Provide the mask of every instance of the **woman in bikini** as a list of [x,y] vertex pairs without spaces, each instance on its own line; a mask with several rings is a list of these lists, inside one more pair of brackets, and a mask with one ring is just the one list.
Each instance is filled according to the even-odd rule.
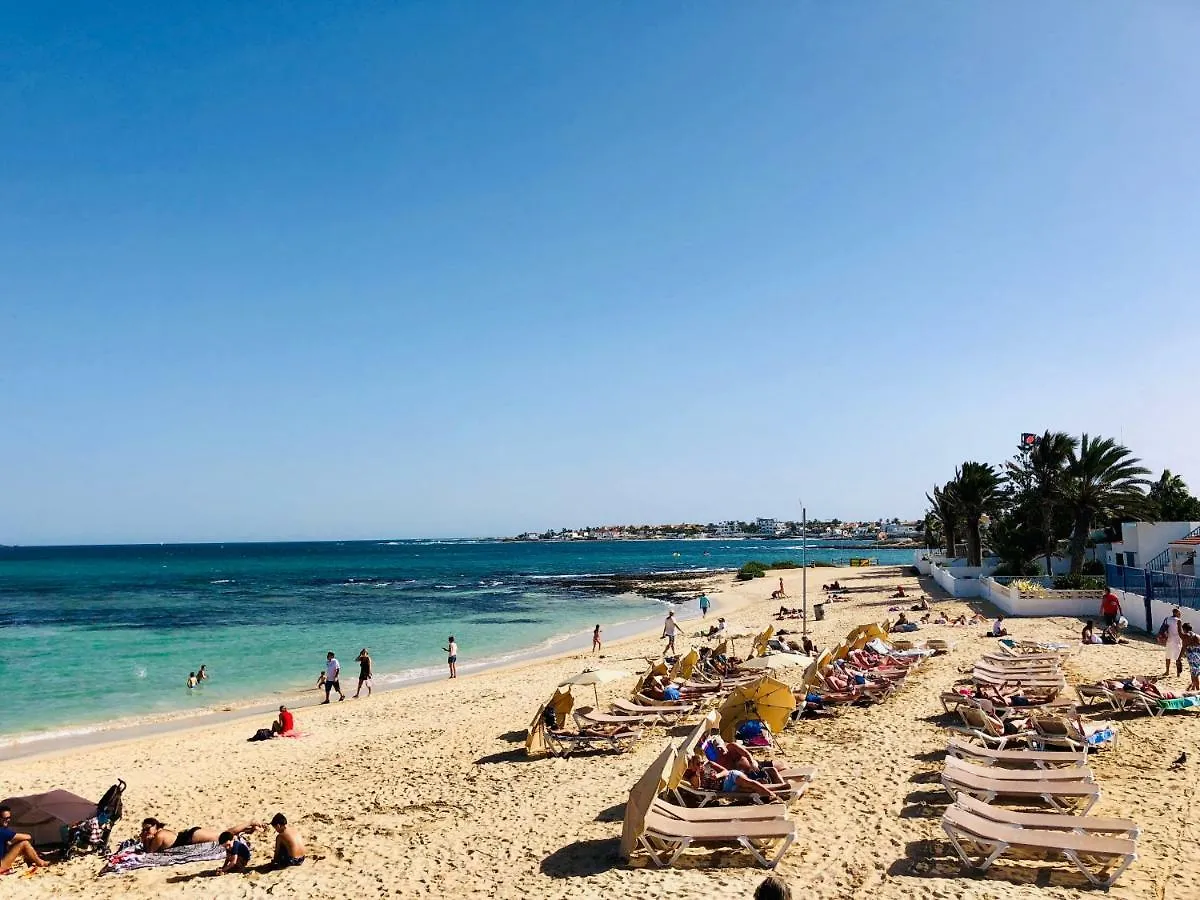
[[146,852],[157,852],[190,845],[216,842],[224,830],[235,836],[245,833],[251,833],[264,827],[260,823],[252,822],[223,829],[196,827],[187,828],[177,832],[167,828],[165,824],[153,817],[149,817],[143,820],[140,839]]

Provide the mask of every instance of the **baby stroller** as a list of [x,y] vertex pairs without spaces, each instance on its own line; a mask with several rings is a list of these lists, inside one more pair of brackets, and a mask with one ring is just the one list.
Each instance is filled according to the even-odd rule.
[[119,779],[105,793],[97,805],[96,815],[73,825],[67,831],[66,858],[82,853],[99,852],[107,856],[109,850],[109,842],[113,827],[121,818],[123,811],[123,795],[127,783]]

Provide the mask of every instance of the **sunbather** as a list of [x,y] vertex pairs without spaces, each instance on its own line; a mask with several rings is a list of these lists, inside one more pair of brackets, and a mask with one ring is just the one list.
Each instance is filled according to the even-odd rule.
[[698,751],[692,757],[684,774],[684,780],[697,789],[720,791],[724,793],[744,792],[757,794],[765,797],[777,803],[782,799],[772,790],[740,771],[726,769],[722,766],[709,760]]
[[149,852],[159,852],[177,847],[216,842],[223,832],[227,832],[235,836],[252,832],[263,827],[260,823],[251,822],[222,829],[198,827],[190,827],[177,832],[167,828],[164,823],[151,816],[143,820],[140,836],[144,849]]

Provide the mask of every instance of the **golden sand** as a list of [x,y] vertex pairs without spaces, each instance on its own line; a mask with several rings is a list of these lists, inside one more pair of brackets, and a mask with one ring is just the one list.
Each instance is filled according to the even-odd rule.
[[[133,836],[142,817],[153,814],[173,827],[225,824],[285,812],[307,840],[310,861],[296,869],[212,877],[213,863],[96,878],[100,859],[80,857],[32,876],[0,877],[0,898],[73,895],[86,891],[97,898],[204,897],[446,897],[469,898],[748,897],[766,873],[738,851],[688,855],[676,869],[659,870],[643,861],[628,866],[616,855],[625,795],[670,736],[656,728],[629,755],[528,759],[523,752],[524,728],[558,682],[591,664],[635,670],[663,647],[655,632],[606,648],[602,662],[582,652],[299,712],[305,739],[247,743],[245,737],[267,722],[204,723],[186,730],[4,763],[0,796],[61,788],[97,798],[119,775],[129,783],[117,839]],[[937,779],[946,736],[938,698],[991,643],[983,629],[936,626],[914,635],[957,640],[955,652],[929,661],[883,706],[840,710],[834,719],[799,722],[780,737],[782,755],[790,763],[818,765],[819,779],[792,809],[800,836],[778,869],[800,897],[1060,898],[1093,895],[1071,867],[1040,862],[999,862],[986,877],[964,875],[938,824],[947,798]],[[1100,715],[1121,723],[1119,746],[1093,758],[1103,797],[1092,814],[1133,818],[1143,827],[1138,860],[1110,893],[1120,898],[1184,898],[1200,892],[1200,830],[1192,807],[1198,758],[1177,772],[1167,767],[1183,748],[1196,757],[1197,722],[1186,711],[1159,718]],[[826,620],[812,623],[818,645],[832,645],[855,624],[885,618],[896,585],[919,591],[917,579],[894,568],[810,570],[810,603],[820,597],[820,582],[839,578],[853,599],[829,605]],[[760,631],[780,604],[765,598],[782,575],[793,599],[801,593],[798,571],[738,585],[723,577],[708,622],[725,613],[735,634]],[[1107,675],[1162,672],[1162,652],[1152,641],[1137,640],[1124,647],[1087,646],[1067,664],[1071,683]],[[1019,637],[1077,642],[1079,623],[1072,619],[1012,619],[1009,627]],[[627,695],[633,677],[601,687],[601,699]],[[253,865],[269,858],[269,837],[257,835]],[[961,601],[937,600],[952,616],[970,608]]]

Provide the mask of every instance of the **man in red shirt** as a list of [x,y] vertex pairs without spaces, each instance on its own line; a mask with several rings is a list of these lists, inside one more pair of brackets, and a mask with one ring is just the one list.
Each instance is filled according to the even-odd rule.
[[276,721],[272,725],[272,729],[273,734],[283,735],[292,732],[295,728],[293,715],[284,704],[279,707],[279,715]]
[[1107,626],[1112,626],[1116,623],[1122,612],[1121,603],[1110,587],[1102,598],[1100,610]]

